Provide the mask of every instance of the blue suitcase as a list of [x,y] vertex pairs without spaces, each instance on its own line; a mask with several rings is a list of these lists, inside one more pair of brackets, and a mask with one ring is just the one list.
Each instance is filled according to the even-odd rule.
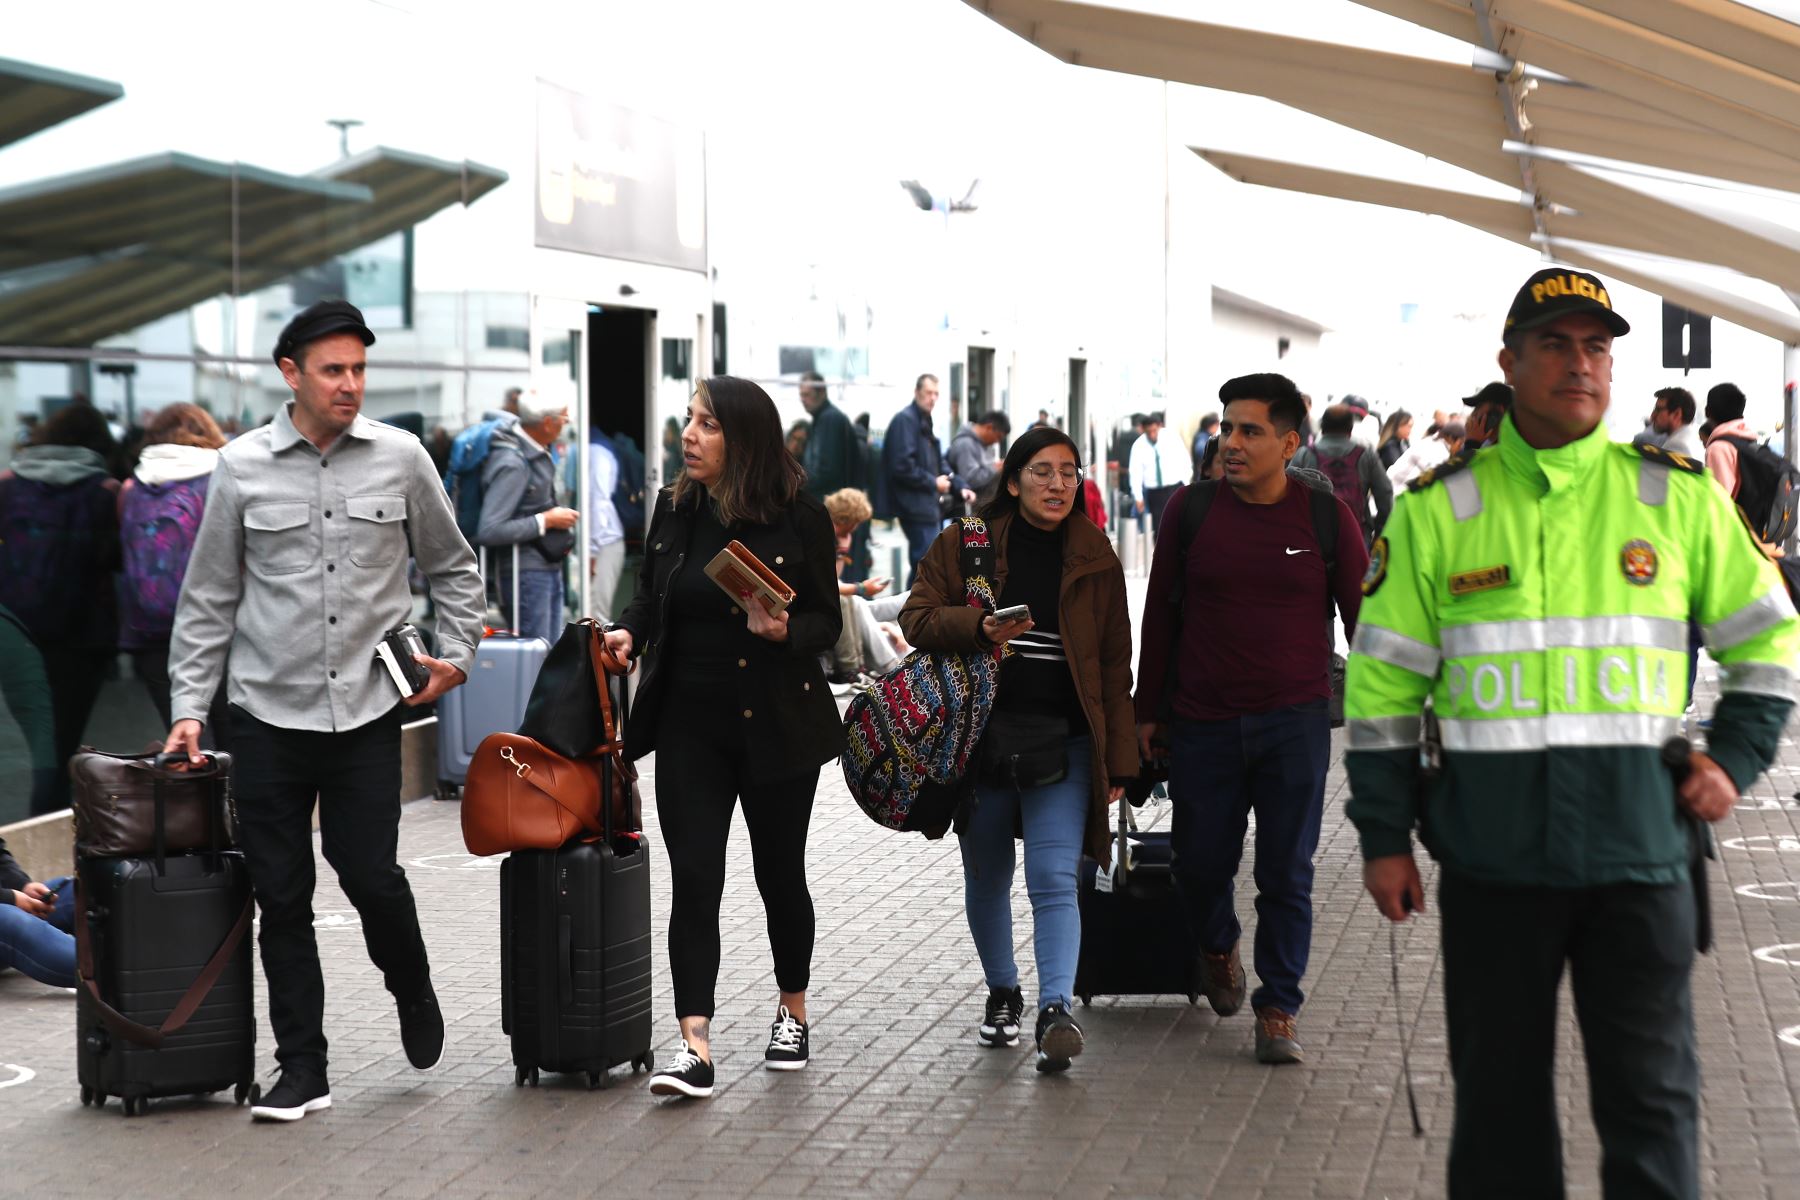
[[541,638],[496,634],[483,638],[467,682],[437,700],[438,738],[438,798],[451,800],[459,795],[473,756],[483,739],[494,732],[515,731],[522,722],[531,691],[550,646]]

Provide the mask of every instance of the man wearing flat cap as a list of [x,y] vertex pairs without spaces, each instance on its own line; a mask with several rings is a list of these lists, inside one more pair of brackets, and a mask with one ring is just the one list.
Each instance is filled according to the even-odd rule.
[[[201,762],[198,738],[228,655],[237,830],[261,914],[260,943],[281,1078],[251,1109],[255,1119],[292,1121],[330,1105],[323,1017],[324,988],[313,927],[314,871],[310,821],[316,797],[324,855],[358,914],[370,956],[397,1003],[402,1044],[412,1066],[429,1071],[441,1056],[444,1032],[412,892],[396,859],[401,779],[400,724],[407,707],[431,702],[465,680],[480,635],[481,587],[472,552],[461,534],[427,451],[415,436],[361,416],[367,348],[375,339],[355,306],[329,299],[305,309],[282,331],[272,355],[294,397],[267,424],[231,442],[220,453],[173,625],[170,668],[174,723],[165,748]],[[374,654],[385,633],[409,619],[413,606],[406,572],[409,552],[426,573],[436,601],[439,659],[418,656],[430,679],[404,702]]]
[[[1349,814],[1362,840],[1365,885],[1383,915],[1398,923],[1427,903],[1412,849],[1414,830],[1437,863],[1447,1027],[1456,1106],[1447,1180],[1450,1197],[1560,1197],[1565,1193],[1554,1088],[1558,985],[1567,970],[1582,1033],[1605,1197],[1698,1198],[1699,1074],[1689,979],[1695,953],[1711,944],[1702,906],[1708,824],[1724,817],[1772,759],[1792,701],[1800,622],[1777,573],[1697,462],[1654,447],[1611,442],[1601,422],[1610,401],[1613,339],[1629,332],[1601,279],[1555,266],[1529,278],[1508,313],[1498,362],[1515,394],[1496,445],[1456,456],[1412,485],[1373,550],[1347,676]],[[1682,731],[1688,621],[1698,621],[1721,674],[1721,696],[1704,753],[1667,743]],[[1428,697],[1439,734],[1421,756],[1423,713]]]

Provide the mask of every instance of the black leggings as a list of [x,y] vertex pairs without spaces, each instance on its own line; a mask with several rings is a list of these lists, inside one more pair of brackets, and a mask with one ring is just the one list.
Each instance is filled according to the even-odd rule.
[[729,829],[735,804],[741,799],[751,843],[755,877],[764,905],[778,988],[785,993],[807,990],[815,933],[814,908],[806,880],[805,849],[819,767],[761,783],[750,781],[744,740],[717,734],[731,727],[730,688],[696,688],[678,684],[665,699],[656,743],[655,796],[661,832],[670,862],[672,901],[668,937],[676,1016],[712,1018],[721,953],[719,923]]

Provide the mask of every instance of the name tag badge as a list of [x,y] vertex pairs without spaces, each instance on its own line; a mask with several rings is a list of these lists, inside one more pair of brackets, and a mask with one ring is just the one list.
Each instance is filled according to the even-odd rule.
[[1455,574],[1450,577],[1449,589],[1452,596],[1461,596],[1506,587],[1511,583],[1510,567],[1503,564]]

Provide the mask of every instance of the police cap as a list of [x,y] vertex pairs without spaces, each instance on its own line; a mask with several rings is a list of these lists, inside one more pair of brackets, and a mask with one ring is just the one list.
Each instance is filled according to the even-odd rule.
[[1630,332],[1630,325],[1614,311],[1606,284],[1594,275],[1564,267],[1549,267],[1534,273],[1518,291],[1507,314],[1504,330],[1505,335],[1526,331],[1571,314],[1592,313],[1600,317],[1616,337]]

